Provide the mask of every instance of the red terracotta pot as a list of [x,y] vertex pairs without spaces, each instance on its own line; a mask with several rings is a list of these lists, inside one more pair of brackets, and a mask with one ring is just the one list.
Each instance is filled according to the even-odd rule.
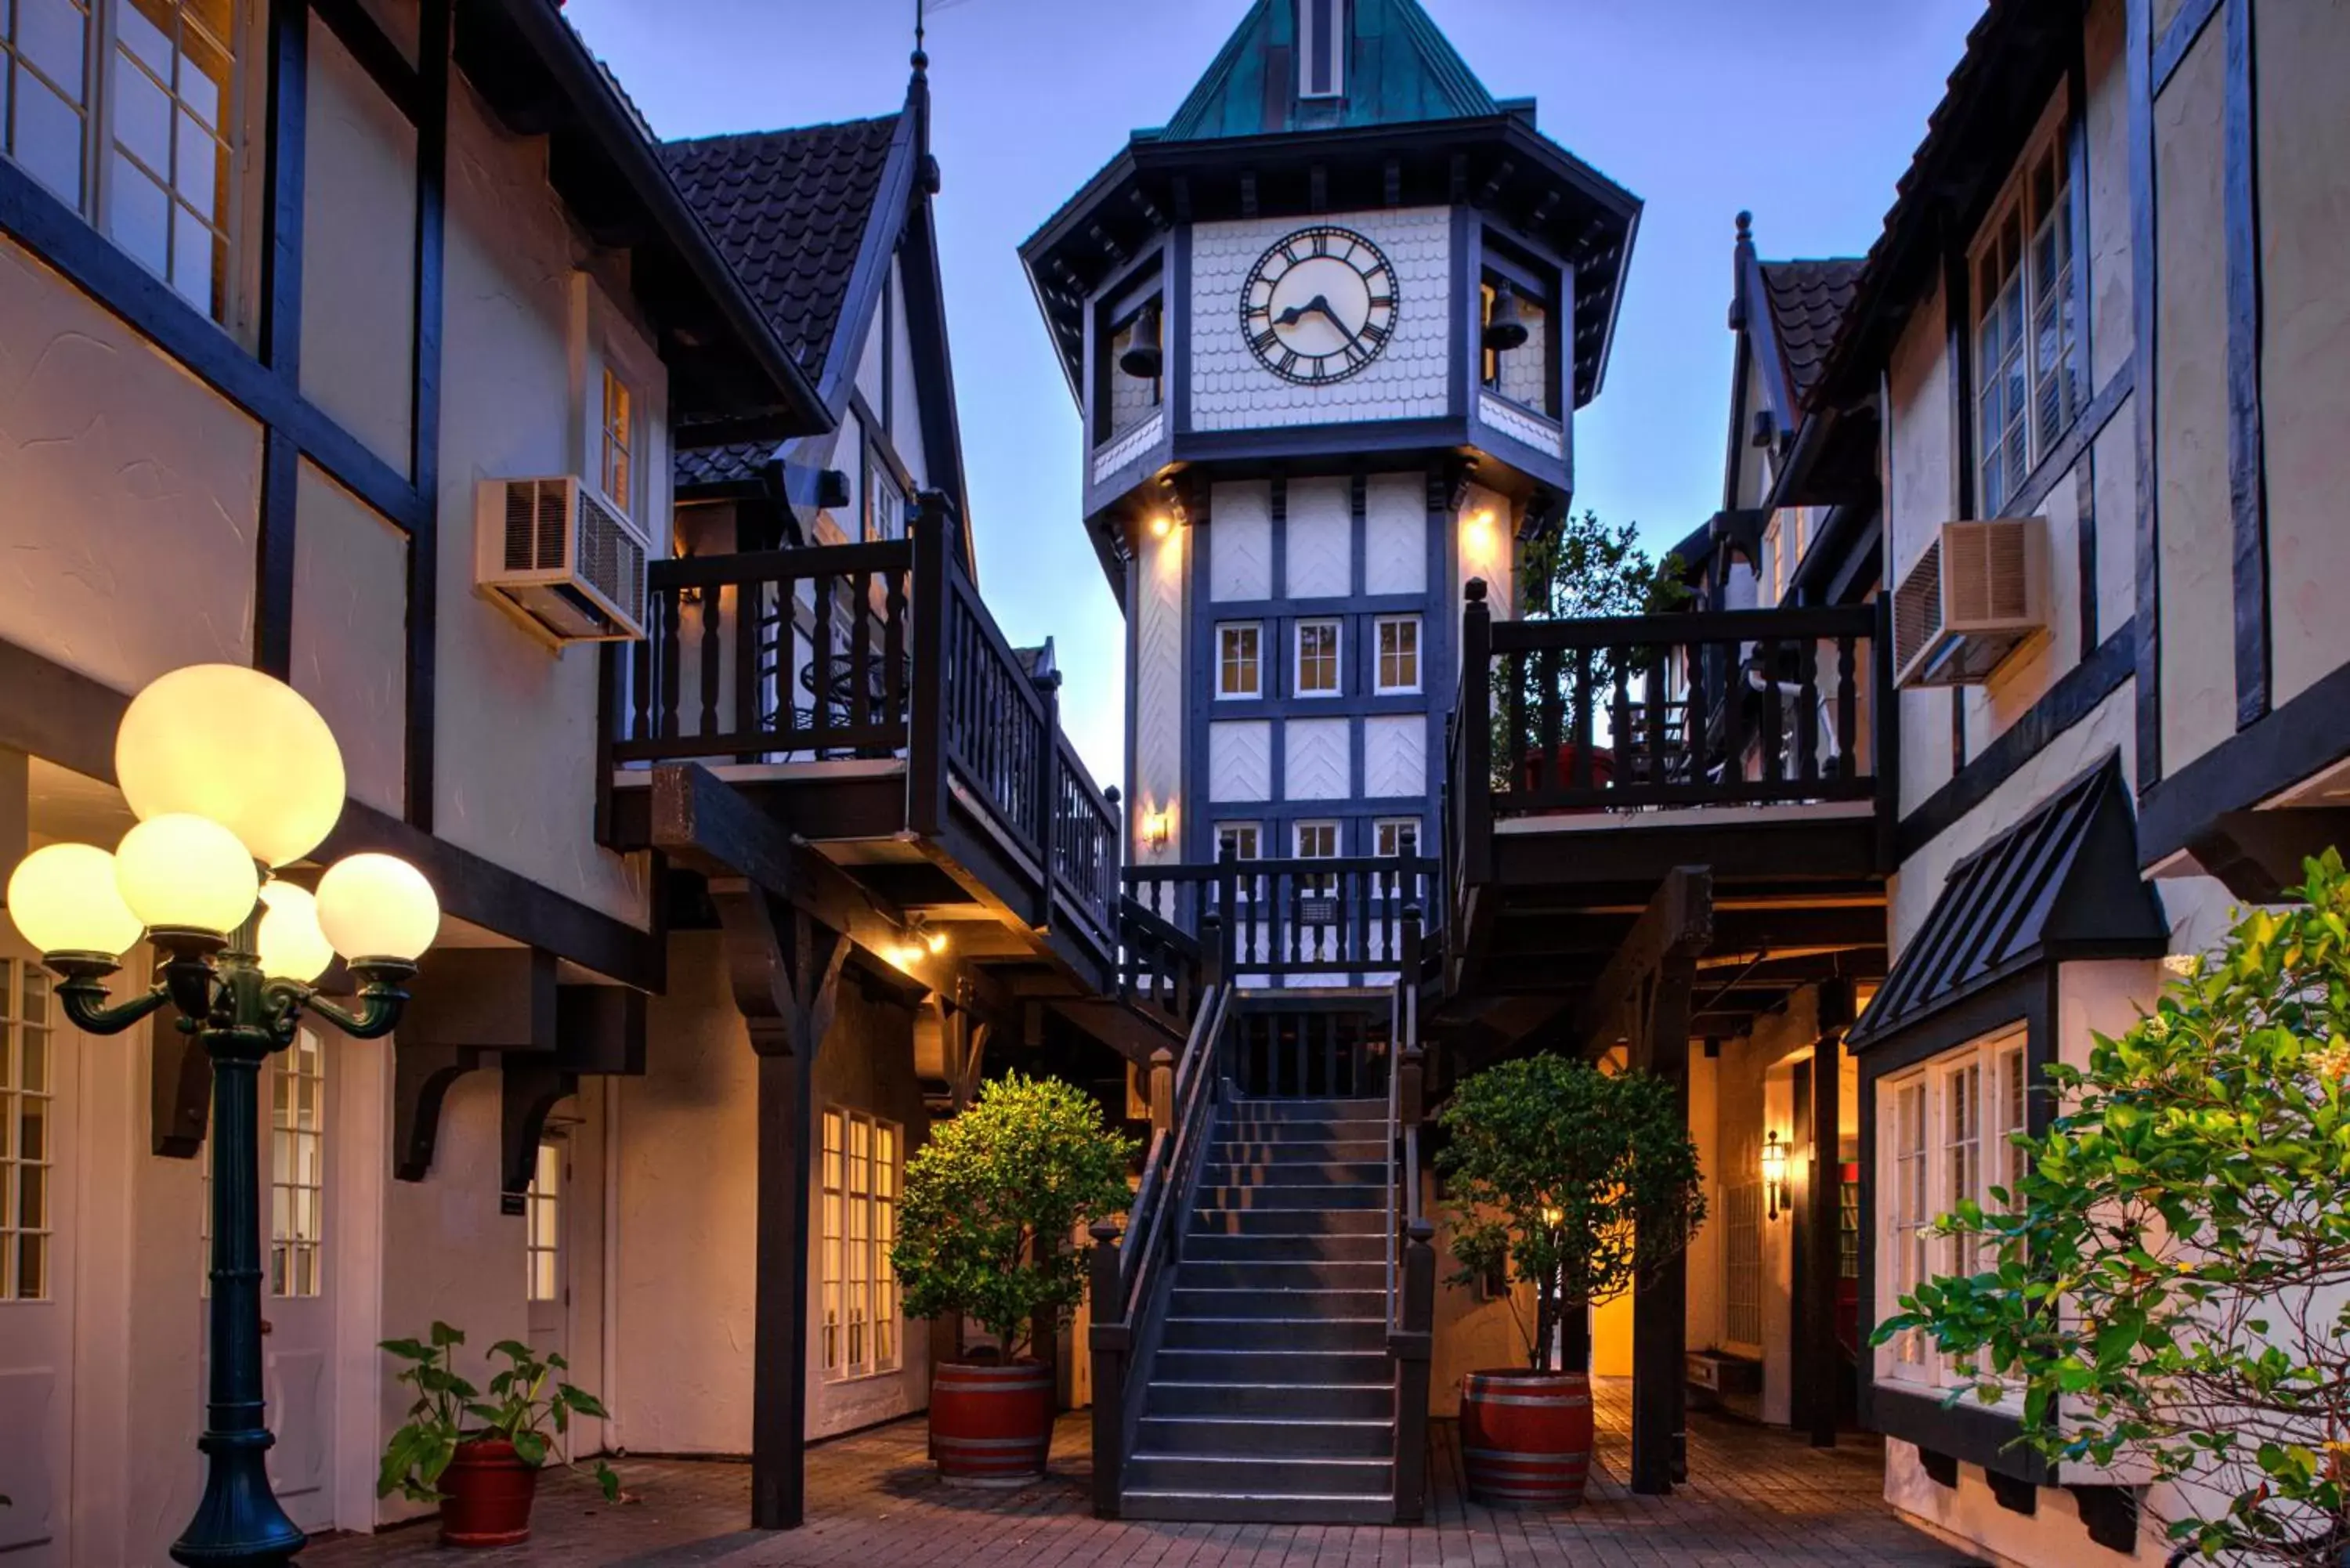
[[527,1539],[538,1469],[518,1458],[512,1443],[499,1439],[479,1439],[459,1443],[452,1462],[441,1478],[441,1540],[447,1544],[467,1548],[490,1548],[515,1543]]
[[1469,1490],[1480,1500],[1492,1504],[1542,1508],[1578,1506],[1585,1493],[1595,1433],[1588,1377],[1578,1373],[1540,1373],[1520,1370],[1487,1370],[1466,1375],[1461,1410],[1461,1441]]
[[943,1364],[935,1368],[931,1396],[930,1447],[941,1476],[951,1484],[1012,1489],[1044,1478],[1054,1423],[1055,1383],[1051,1367],[1024,1359],[1006,1365]]

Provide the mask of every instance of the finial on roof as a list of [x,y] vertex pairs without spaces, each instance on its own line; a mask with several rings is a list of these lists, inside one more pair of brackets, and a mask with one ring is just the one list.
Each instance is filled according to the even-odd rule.
[[1752,244],[1752,211],[1742,210],[1736,214],[1735,220],[1738,243],[1742,244]]

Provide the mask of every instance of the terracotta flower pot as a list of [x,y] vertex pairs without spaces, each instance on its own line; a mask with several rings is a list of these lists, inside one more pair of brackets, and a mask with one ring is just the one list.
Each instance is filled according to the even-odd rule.
[[444,1543],[467,1548],[490,1548],[515,1543],[527,1539],[538,1469],[518,1458],[512,1443],[500,1439],[479,1439],[459,1443],[452,1462],[441,1478],[441,1539]]
[[1578,1506],[1585,1493],[1595,1432],[1588,1378],[1580,1373],[1540,1373],[1513,1369],[1473,1372],[1464,1377],[1461,1416],[1461,1442],[1469,1489],[1479,1500],[1492,1504],[1542,1508]]
[[1054,1423],[1055,1386],[1051,1368],[1030,1359],[1003,1365],[944,1364],[935,1368],[931,1396],[930,1447],[941,1476],[952,1485],[1012,1488],[1040,1480],[1045,1471]]

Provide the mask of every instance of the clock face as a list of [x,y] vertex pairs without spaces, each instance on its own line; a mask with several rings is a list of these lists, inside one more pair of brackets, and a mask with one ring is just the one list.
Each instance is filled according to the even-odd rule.
[[1343,380],[1378,358],[1393,332],[1398,309],[1398,286],[1391,265],[1374,244],[1358,234],[1331,224],[1300,229],[1273,244],[1255,265],[1243,288],[1240,305],[1243,329],[1256,358],[1275,374],[1296,384],[1315,385]]

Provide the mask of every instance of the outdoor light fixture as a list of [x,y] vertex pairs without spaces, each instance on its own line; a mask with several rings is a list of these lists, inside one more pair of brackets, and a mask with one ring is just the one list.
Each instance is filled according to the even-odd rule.
[[1171,836],[1171,824],[1170,812],[1163,807],[1145,815],[1143,827],[1143,836],[1147,843],[1154,848],[1163,848],[1169,842]]
[[[279,1564],[300,1550],[306,1540],[272,1495],[265,1464],[273,1438],[264,1423],[257,1089],[263,1062],[291,1044],[305,1012],[325,1019],[356,1039],[380,1038],[396,1027],[418,960],[439,930],[438,901],[421,873],[395,857],[362,852],[335,863],[312,892],[265,873],[311,853],[332,828],[342,808],[346,774],[332,732],[307,701],[284,683],[240,665],[195,665],[161,676],[133,699],[117,732],[116,775],[137,822],[112,854],[88,844],[50,844],[24,857],[6,884],[6,909],[59,981],[55,992],[70,1021],[89,1035],[119,1034],[170,1003],[212,1061],[210,1386],[206,1427],[197,1447],[209,1458],[203,1500],[171,1554],[185,1564]],[[143,994],[109,1005],[106,981],[142,936],[163,955],[162,979]],[[311,990],[339,952],[360,984],[357,1010],[345,1010]]]
[[1160,513],[1153,515],[1150,524],[1150,531],[1153,536],[1163,539],[1169,535],[1172,527],[1171,520],[1168,514]]
[[920,949],[933,956],[943,955],[949,945],[949,937],[945,929],[930,922],[926,917],[916,915],[910,923],[910,930]]
[[1776,1128],[1766,1132],[1766,1139],[1761,1152],[1761,1162],[1766,1199],[1767,1217],[1774,1220],[1783,1210],[1790,1208],[1786,1189],[1786,1171],[1788,1147],[1780,1141]]

